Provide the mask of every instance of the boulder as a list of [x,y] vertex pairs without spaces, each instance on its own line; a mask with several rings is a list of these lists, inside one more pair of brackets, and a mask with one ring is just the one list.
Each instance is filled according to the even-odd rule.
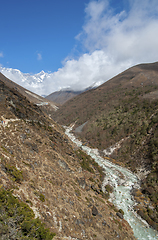
[[93,205],[92,212],[93,217],[94,216],[98,215],[98,211],[96,207],[94,206]]
[[122,219],[123,219],[123,214],[119,212],[117,212],[116,215]]

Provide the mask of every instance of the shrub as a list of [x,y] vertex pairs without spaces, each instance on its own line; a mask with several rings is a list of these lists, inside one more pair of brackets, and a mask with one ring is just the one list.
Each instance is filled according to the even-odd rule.
[[39,196],[40,199],[43,203],[45,200],[45,196],[41,193]]
[[49,232],[49,229],[46,229],[44,224],[37,218],[38,219],[33,219],[30,221],[25,221],[21,224],[21,228],[24,234],[25,235],[29,235],[30,238],[33,239],[31,238],[39,239],[52,240],[53,236],[55,236],[55,234]]
[[124,215],[124,211],[122,209],[118,209],[120,210],[117,212],[119,212],[123,215]]
[[[26,239],[29,240],[33,239],[44,240],[52,240],[52,238],[56,235],[53,233],[51,233],[49,229],[45,228],[45,224],[40,221],[40,219],[34,219],[34,213],[32,209],[25,203],[24,202],[20,202],[17,198],[12,195],[11,191],[7,191],[1,188],[0,193],[0,213],[1,211],[0,220],[0,235],[4,240],[7,235],[8,239],[17,239],[22,240]],[[11,220],[14,224],[12,225],[10,224]],[[14,236],[12,236],[13,231],[14,232]]]
[[14,166],[12,166],[8,164],[6,164],[5,167],[6,171],[13,177],[13,180],[19,183],[23,180],[23,178],[22,171],[20,171]]
[[34,191],[34,194],[39,197],[39,198],[43,203],[45,200],[45,196],[41,193],[37,192],[39,191]]
[[88,179],[92,182],[95,182],[95,180],[91,177]]
[[111,185],[107,184],[105,187],[107,191],[111,193],[112,191],[113,193],[113,187]]

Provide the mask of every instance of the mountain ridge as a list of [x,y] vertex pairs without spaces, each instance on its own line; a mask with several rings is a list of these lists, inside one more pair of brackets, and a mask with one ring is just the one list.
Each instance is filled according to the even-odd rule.
[[96,88],[95,83],[93,85],[83,90],[77,91],[72,90],[74,89],[62,89],[59,91],[54,92],[45,97],[47,99],[56,103],[57,104],[62,105],[67,101],[76,96],[91,89],[95,89]]
[[[71,82],[66,79],[67,83],[59,81],[56,77],[56,73],[58,72],[45,72],[42,70],[41,72],[33,74],[29,73],[24,73],[17,69],[7,68],[0,66],[0,72],[8,78],[20,85],[25,86],[25,88],[30,90],[30,91],[42,96],[42,95],[46,95],[50,94],[55,91],[57,91],[64,88],[64,89],[69,88],[73,89],[73,91],[83,91],[85,89],[89,87],[90,86],[86,84],[84,88],[82,85],[79,87],[77,88],[80,88],[76,90],[75,85],[75,84]],[[100,86],[100,81],[96,82],[95,81],[92,85],[98,86],[99,84]],[[59,79],[62,80],[63,78]]]
[[7,86],[16,90],[21,94],[24,96],[30,101],[35,104],[39,106],[46,112],[49,114],[50,113],[53,111],[56,111],[58,107],[55,104],[55,103],[49,100],[47,100],[41,96],[38,95],[26,89],[12,81],[6,77],[1,73],[0,72],[0,77],[1,81],[3,81]]

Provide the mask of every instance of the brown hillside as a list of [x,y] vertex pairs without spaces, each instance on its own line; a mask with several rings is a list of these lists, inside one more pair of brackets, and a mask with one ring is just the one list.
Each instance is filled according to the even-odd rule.
[[[1,115],[0,132],[0,197],[0,239],[52,239],[54,234],[49,233],[51,232],[56,234],[55,239],[96,239],[100,240],[107,239],[115,239],[118,235],[120,239],[135,239],[132,231],[127,222],[115,214],[119,211],[107,201],[109,195],[103,193],[101,187],[101,181],[103,174],[101,169],[93,160],[80,150],[73,145],[64,133],[63,129],[51,119],[36,105],[30,102],[14,88],[9,88],[0,79],[0,111]],[[42,221],[48,229],[46,230],[40,221]]]
[[[102,111],[111,107],[110,104],[117,104],[120,99],[124,99],[125,91],[129,91],[135,89],[141,89],[151,87],[151,91],[147,90],[154,94],[155,87],[158,87],[158,73],[157,75],[158,67],[158,62],[151,64],[144,64],[132,67],[108,81],[103,84],[97,88],[90,90],[79,95],[75,97],[67,102],[62,106],[60,108],[55,114],[54,112],[53,118],[57,121],[62,124],[69,124],[72,122],[77,120],[77,125],[83,124],[85,122],[90,119],[95,115],[101,113]],[[152,93],[151,96],[152,99]]]
[[65,90],[62,90],[54,92],[47,96],[45,98],[55,103],[60,106],[61,105],[62,105],[69,100],[82,93],[94,88],[94,86],[90,86],[90,87],[85,89],[81,91],[67,90],[69,89]]
[[[133,171],[138,173],[142,181],[142,188],[141,190],[150,200],[146,206],[139,198],[139,203],[141,202],[144,213],[144,218],[153,226],[158,223],[158,210],[157,206],[158,200],[158,133],[158,62],[155,63],[138,65],[131,68],[118,75],[97,88],[81,94],[65,103],[53,116],[54,119],[61,124],[68,125],[73,122],[76,122],[76,127],[81,126],[81,128],[77,128],[77,131],[80,137],[93,147],[102,150],[104,150],[118,143],[118,146],[115,151],[111,154],[107,151],[103,152],[108,156],[111,157],[120,164],[130,168]],[[151,204],[154,210],[150,211]],[[137,212],[141,212],[139,208]]]
[[80,91],[73,91],[69,90],[65,91],[64,90],[62,91],[58,91],[54,92],[47,96],[45,98],[51,101],[52,101],[57,104],[61,105],[65,103],[65,102],[78,95],[82,92]]
[[57,108],[54,103],[50,100],[47,100],[44,98],[26,89],[17,84],[6,77],[1,73],[0,74],[0,80],[6,84],[9,88],[13,88],[14,89],[24,96],[31,102],[38,105],[42,108],[48,112],[50,109],[50,112],[57,109]]

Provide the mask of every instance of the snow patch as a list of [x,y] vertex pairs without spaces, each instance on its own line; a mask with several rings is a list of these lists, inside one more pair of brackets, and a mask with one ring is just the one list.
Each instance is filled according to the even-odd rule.
[[122,145],[123,141],[127,140],[129,137],[122,139],[118,142],[108,148],[102,151],[104,152],[102,153],[106,154],[104,155],[108,157],[114,153],[114,151],[119,149],[120,147],[121,149],[121,143]]

